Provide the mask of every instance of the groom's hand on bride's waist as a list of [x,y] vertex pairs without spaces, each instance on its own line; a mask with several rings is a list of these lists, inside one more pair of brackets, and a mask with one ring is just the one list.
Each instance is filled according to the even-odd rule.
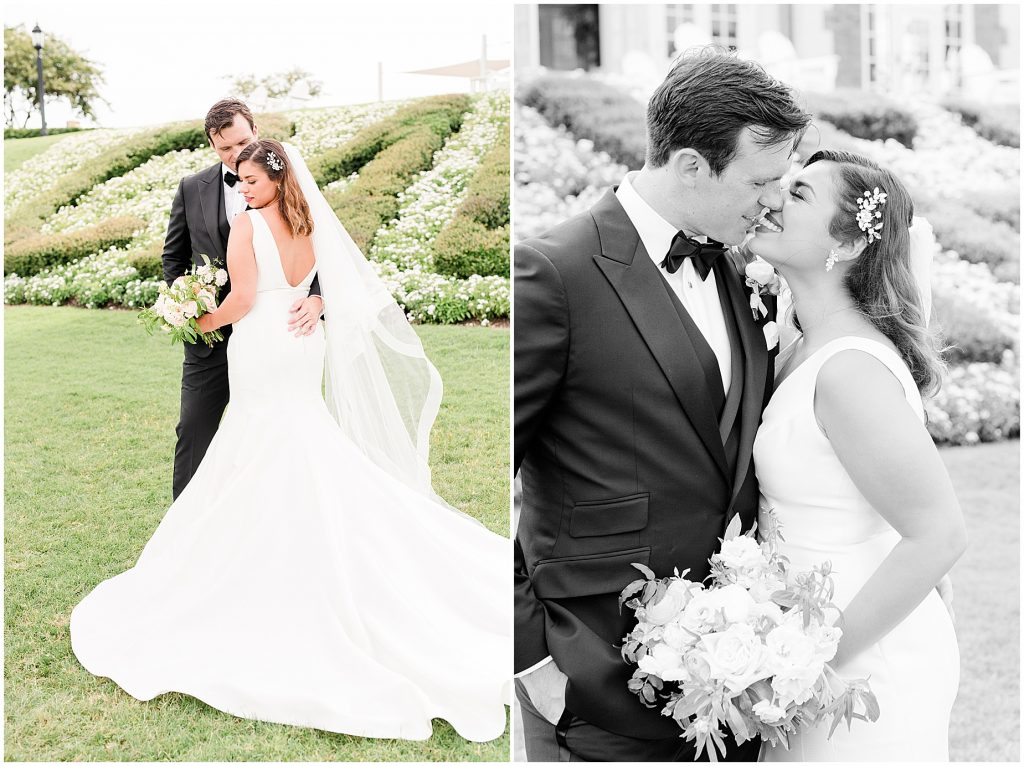
[[542,716],[553,725],[557,724],[565,708],[565,694],[567,682],[567,677],[557,666],[553,659],[531,671],[518,677],[524,686],[529,696],[530,700]]
[[324,307],[322,298],[317,295],[312,295],[295,302],[290,309],[292,315],[288,327],[289,331],[297,337],[307,336],[314,332]]

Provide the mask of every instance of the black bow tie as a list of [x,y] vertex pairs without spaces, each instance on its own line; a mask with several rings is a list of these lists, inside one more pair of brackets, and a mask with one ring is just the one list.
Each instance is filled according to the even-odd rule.
[[692,257],[694,265],[702,281],[706,279],[711,270],[714,262],[725,250],[724,245],[709,239],[705,245],[686,236],[683,232],[679,231],[674,236],[668,252],[660,265],[669,273],[675,273],[680,267],[685,259]]
[[224,181],[229,187],[233,187],[239,180],[239,176],[229,171],[227,171],[224,176]]

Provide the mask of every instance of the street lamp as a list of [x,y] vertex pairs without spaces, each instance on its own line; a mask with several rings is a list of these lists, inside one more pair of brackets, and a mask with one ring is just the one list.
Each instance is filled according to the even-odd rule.
[[42,57],[43,42],[44,38],[43,33],[37,23],[31,33],[33,45],[37,53],[36,61],[37,71],[37,88],[42,125],[41,132],[42,137],[47,135],[47,130],[45,117],[44,100],[45,93],[44,88]]

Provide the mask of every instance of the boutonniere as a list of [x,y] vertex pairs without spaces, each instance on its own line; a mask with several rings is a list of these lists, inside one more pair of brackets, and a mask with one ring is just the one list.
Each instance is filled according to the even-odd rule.
[[769,313],[763,299],[764,295],[778,296],[782,288],[781,278],[773,266],[758,256],[755,257],[744,266],[745,285],[751,289],[750,303],[753,319],[757,321]]

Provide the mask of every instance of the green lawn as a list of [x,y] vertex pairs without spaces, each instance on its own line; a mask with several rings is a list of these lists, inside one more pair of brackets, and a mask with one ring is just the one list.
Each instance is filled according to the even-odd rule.
[[961,657],[961,684],[951,721],[950,758],[957,761],[1020,761],[1020,629],[1020,441],[947,449],[941,452],[952,478],[967,521],[969,541],[968,550],[952,571],[957,632]]
[[73,134],[66,133],[60,134],[20,139],[4,139],[4,172],[8,173],[18,168],[23,162],[47,149],[53,144]]
[[[433,738],[426,743],[366,739],[234,718],[181,694],[166,695],[140,704],[108,680],[93,677],[78,664],[69,647],[68,617],[73,606],[100,581],[131,566],[168,506],[182,351],[158,337],[147,337],[130,312],[22,306],[5,308],[5,755],[5,760],[224,761],[507,761],[509,735],[487,744],[466,743],[446,723],[435,721]],[[434,485],[443,497],[504,535],[508,535],[508,331],[486,328],[425,326],[417,328],[446,385],[444,404],[433,433]]]

